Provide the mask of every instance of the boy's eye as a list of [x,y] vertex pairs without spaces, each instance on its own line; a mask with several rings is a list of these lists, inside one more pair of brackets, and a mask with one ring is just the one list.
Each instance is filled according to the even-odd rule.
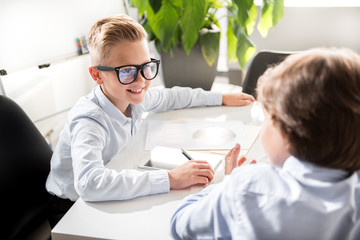
[[144,70],[144,74],[146,78],[152,78],[154,74],[153,73],[151,68],[149,67],[145,67]]
[[135,69],[137,68],[129,67],[127,68],[122,68],[120,71],[124,73],[131,73],[137,70]]
[[143,70],[143,74],[144,74],[146,79],[152,79],[156,76],[157,70],[157,64],[153,62],[151,62],[145,65],[144,66],[142,72]]
[[124,67],[126,68],[121,68],[119,71],[119,80],[122,82],[126,83],[130,82],[134,80],[134,77],[137,71],[138,70],[134,67]]

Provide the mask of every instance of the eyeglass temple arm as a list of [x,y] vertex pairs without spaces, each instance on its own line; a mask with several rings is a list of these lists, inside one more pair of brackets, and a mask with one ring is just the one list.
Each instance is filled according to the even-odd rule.
[[115,67],[104,66],[102,65],[98,65],[94,67],[96,67],[96,68],[102,71],[114,71],[115,69]]

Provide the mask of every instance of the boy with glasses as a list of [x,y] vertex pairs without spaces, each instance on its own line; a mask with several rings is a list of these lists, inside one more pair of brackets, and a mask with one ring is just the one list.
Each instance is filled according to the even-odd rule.
[[46,186],[51,195],[53,204],[51,208],[53,216],[59,213],[52,225],[58,221],[70,205],[80,197],[87,201],[99,201],[131,199],[136,197],[167,192],[171,189],[181,189],[197,184],[208,184],[213,178],[214,171],[206,161],[191,161],[175,169],[168,171],[164,170],[143,172],[135,170],[124,170],[120,172],[105,168],[105,164],[111,160],[130,140],[140,128],[142,112],[147,111],[153,111],[157,112],[198,106],[231,105],[246,105],[255,100],[252,96],[245,94],[223,94],[204,91],[200,89],[181,88],[177,87],[170,89],[149,89],[151,80],[155,78],[158,72],[160,61],[150,58],[146,32],[141,25],[125,15],[115,17],[104,18],[95,23],[89,32],[87,41],[93,66],[89,68],[90,75],[98,85],[91,93],[84,97],[80,98],[69,113],[68,119],[62,132],[51,161],[51,170],[47,180]]
[[351,50],[343,49],[316,49],[289,56],[279,65],[266,71],[260,78],[257,89],[257,95],[264,108],[265,117],[260,136],[271,165],[263,166],[251,165],[235,168],[240,164],[238,160],[240,146],[238,145],[227,154],[225,161],[225,170],[227,174],[223,182],[209,186],[199,193],[188,197],[182,202],[172,219],[172,235],[174,239],[325,239],[330,240],[345,239],[350,240],[360,239],[360,71],[360,56]]

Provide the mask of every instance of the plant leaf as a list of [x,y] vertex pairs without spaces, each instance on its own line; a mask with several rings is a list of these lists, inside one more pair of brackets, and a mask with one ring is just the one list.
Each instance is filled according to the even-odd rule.
[[264,0],[263,4],[261,17],[260,21],[258,25],[258,30],[262,37],[266,37],[270,28],[273,24],[272,20],[272,14],[274,3],[273,5],[273,0]]
[[223,0],[207,0],[207,4],[208,3],[210,8],[218,9],[224,7]]
[[233,19],[229,19],[229,26],[227,29],[227,33],[228,47],[228,58],[230,62],[236,58],[236,53],[237,39],[235,35],[234,34],[233,30],[231,26],[233,25]]
[[[162,1],[160,0],[148,0],[150,5],[151,5],[152,8],[155,14],[160,10],[162,3]],[[137,0],[140,1],[142,0]]]
[[190,49],[193,47],[197,40],[199,35],[199,31],[203,23],[205,15],[206,4],[205,0],[183,0],[183,14],[180,21],[180,25],[182,32],[182,40],[186,54],[190,54]]
[[171,45],[171,41],[175,31],[179,20],[179,13],[181,6],[181,0],[163,0],[161,7],[157,13],[155,14],[150,4],[148,5],[147,12],[150,26],[155,35],[159,39],[162,44],[162,48],[166,51],[168,51]]
[[258,25],[258,29],[261,35],[265,38],[267,35],[270,28],[275,26],[280,20],[283,16],[284,12],[284,0],[264,0],[264,6],[263,4],[261,19]]
[[245,32],[241,30],[238,35],[237,39],[236,56],[237,56],[240,67],[243,68],[245,65],[251,58],[255,53],[256,51],[256,49],[254,45],[249,38],[245,33]]
[[175,46],[182,47],[181,42],[181,30],[179,25],[178,25],[174,33],[173,37],[171,41],[170,52],[173,52]]
[[131,1],[133,4],[138,10],[138,12],[139,16],[145,15],[144,14],[147,9],[148,1],[146,0],[131,0]]
[[217,57],[219,50],[220,32],[208,31],[200,35],[199,38],[202,53],[209,66],[210,66],[214,63],[217,58]]
[[284,13],[284,0],[274,0],[273,15],[272,24],[273,28],[282,18]]
[[156,39],[156,37],[153,32],[150,26],[147,18],[144,18],[141,23],[141,24],[148,34],[148,41],[152,41]]
[[162,50],[162,47],[160,42],[159,39],[155,39],[155,46],[158,53],[159,54],[161,54]]
[[246,32],[249,37],[253,32],[256,23],[257,17],[257,8],[255,4],[252,4],[251,8],[249,10],[249,17],[247,21],[246,22]]
[[236,18],[239,25],[244,29],[245,29],[248,27],[250,27],[253,21],[256,20],[257,15],[257,11],[254,16],[253,6],[257,7],[253,4],[253,0],[234,0],[235,5],[236,3],[237,9],[237,16]]

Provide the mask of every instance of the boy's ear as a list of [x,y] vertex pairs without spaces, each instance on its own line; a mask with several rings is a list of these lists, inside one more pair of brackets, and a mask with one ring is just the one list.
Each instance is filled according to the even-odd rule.
[[89,68],[89,72],[91,76],[96,83],[100,85],[101,84],[103,84],[103,82],[100,76],[99,70],[96,67],[92,66],[90,67]]

